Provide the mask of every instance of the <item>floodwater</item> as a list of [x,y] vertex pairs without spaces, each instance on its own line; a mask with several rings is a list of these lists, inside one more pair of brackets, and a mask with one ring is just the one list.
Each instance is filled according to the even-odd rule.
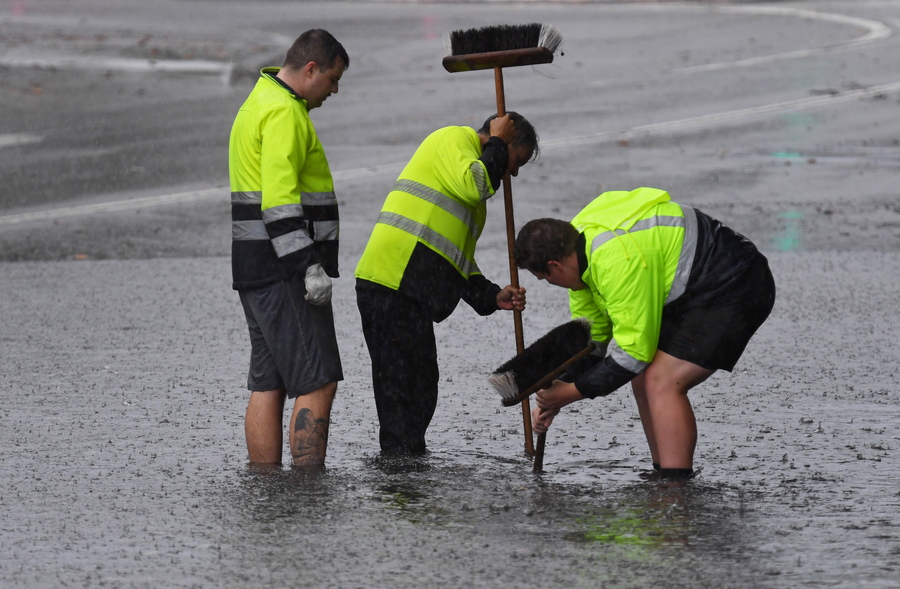
[[[780,289],[777,306],[733,374],[719,373],[692,395],[700,430],[696,479],[680,484],[647,482],[639,476],[649,462],[632,399],[625,391],[577,406],[559,417],[548,434],[544,474],[534,475],[524,453],[519,410],[503,407],[485,379],[511,346],[503,316],[484,319],[463,311],[439,327],[442,398],[428,439],[432,453],[418,460],[384,460],[378,454],[374,405],[368,392],[364,344],[349,320],[340,334],[347,372],[335,405],[326,471],[250,470],[245,459],[241,427],[243,334],[237,301],[224,287],[228,258],[3,265],[6,375],[11,387],[2,407],[2,570],[10,587],[106,586],[360,587],[495,586],[642,587],[662,579],[675,587],[895,587],[900,558],[896,448],[900,438],[896,363],[886,363],[875,352],[890,349],[899,323],[892,310],[900,272],[898,255],[772,253],[770,257]],[[534,287],[530,305],[543,308],[561,307],[553,291]],[[352,294],[345,286],[336,293],[336,315],[355,313]]]
[[[112,71],[19,70],[10,57],[0,71],[0,168],[15,194],[0,193],[0,365],[5,382],[0,411],[0,580],[10,588],[105,587],[571,587],[640,588],[651,586],[759,589],[900,587],[900,388],[897,384],[900,274],[897,121],[900,68],[894,35],[900,13],[890,2],[748,3],[746,13],[729,12],[725,2],[702,6],[547,2],[517,8],[538,21],[558,24],[568,39],[557,69],[508,75],[509,103],[534,120],[543,140],[542,158],[514,179],[518,222],[548,214],[567,219],[600,190],[657,185],[745,233],[767,253],[778,285],[777,305],[732,373],[718,373],[691,393],[699,430],[695,479],[677,484],[646,481],[649,458],[633,399],[627,390],[565,409],[548,434],[543,474],[535,475],[525,454],[520,410],[503,406],[486,379],[515,349],[511,315],[478,316],[463,306],[437,328],[442,391],[424,458],[382,459],[367,359],[350,277],[387,188],[422,135],[445,120],[433,112],[441,108],[464,124],[477,124],[491,107],[492,83],[476,74],[449,82],[436,73],[432,32],[502,19],[503,5],[223,2],[212,19],[207,2],[179,2],[183,24],[229,32],[236,19],[285,36],[287,18],[314,17],[352,39],[350,71],[315,120],[334,167],[342,214],[342,279],[335,281],[334,305],[345,372],[333,410],[327,465],[323,471],[249,468],[243,440],[247,339],[239,302],[230,287],[229,212],[222,146],[231,120],[251,81],[177,77],[133,78]],[[564,291],[523,276],[529,299],[524,321],[526,344],[568,318]],[[493,199],[478,264],[498,283],[507,266],[502,204]],[[93,30],[111,26],[117,39],[142,39],[134,16],[88,1],[94,12],[74,20]],[[35,5],[66,11],[65,3],[11,2],[29,26],[60,32],[61,15],[28,16]],[[154,3],[134,2],[144,27],[170,27],[171,15],[154,22]],[[478,91],[488,95],[472,108],[463,100]],[[396,41],[377,40],[396,21]],[[0,22],[0,32],[17,24],[18,12]]]

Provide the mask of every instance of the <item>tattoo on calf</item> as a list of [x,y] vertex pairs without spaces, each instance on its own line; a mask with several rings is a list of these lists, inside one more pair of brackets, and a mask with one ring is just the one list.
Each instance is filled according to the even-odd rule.
[[299,411],[295,421],[293,442],[291,450],[294,462],[300,462],[324,458],[327,443],[329,423],[329,418],[315,418],[310,409],[304,408]]

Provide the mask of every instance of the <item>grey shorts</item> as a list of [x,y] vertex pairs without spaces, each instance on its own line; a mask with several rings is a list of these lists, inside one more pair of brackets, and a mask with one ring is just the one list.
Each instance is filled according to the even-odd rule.
[[330,382],[336,382],[343,379],[341,362],[335,334],[331,303],[319,306],[309,304],[305,299],[305,287],[302,277],[297,276],[289,280],[280,281],[258,288],[240,290],[239,294],[248,325],[251,343],[251,355],[247,387],[251,391],[285,390],[289,399],[312,392]]

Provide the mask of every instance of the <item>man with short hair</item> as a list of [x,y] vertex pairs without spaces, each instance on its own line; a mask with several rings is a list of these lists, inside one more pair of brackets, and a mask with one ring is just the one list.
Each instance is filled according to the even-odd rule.
[[331,408],[338,381],[343,379],[331,308],[331,278],[338,277],[338,208],[329,166],[309,113],[338,91],[339,82],[350,61],[343,46],[327,31],[313,28],[299,36],[288,50],[282,67],[267,67],[236,116],[228,145],[232,211],[232,262],[233,288],[238,291],[250,332],[251,356],[247,387],[251,392],[245,419],[245,432],[250,463],[281,464],[285,399],[295,399],[289,427],[289,444],[294,466],[321,466],[325,459]]
[[505,174],[516,176],[520,168],[538,155],[538,138],[531,124],[518,113],[511,112],[502,117],[490,116],[479,130],[463,126],[448,126],[431,133],[420,145],[390,191],[356,270],[357,302],[372,363],[373,389],[380,426],[379,439],[382,454],[416,455],[426,452],[425,434],[437,406],[439,376],[433,323],[446,319],[462,299],[482,316],[499,310],[523,310],[526,296],[523,288],[500,287],[483,276],[474,259],[476,244],[485,224],[488,200],[495,192]]
[[603,352],[584,373],[559,381],[537,393],[537,406],[533,411],[534,431],[545,432],[561,408],[575,401],[608,395],[630,381],[655,469],[663,479],[693,476],[693,455],[697,439],[696,421],[687,393],[719,369],[732,370],[752,336],[767,318],[774,304],[775,284],[766,259],[749,240],[699,210],[672,202],[667,192],[653,188],[602,193],[569,222],[556,219],[536,219],[522,226],[515,243],[515,262],[539,279],[569,289],[572,316],[592,320],[592,337]]

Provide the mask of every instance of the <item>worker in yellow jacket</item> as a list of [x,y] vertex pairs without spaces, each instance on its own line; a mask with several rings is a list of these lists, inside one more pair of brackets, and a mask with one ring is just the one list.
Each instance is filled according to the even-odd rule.
[[446,319],[462,299],[481,315],[488,315],[499,309],[524,309],[525,289],[499,286],[484,277],[474,259],[476,244],[485,224],[488,200],[495,192],[505,174],[517,175],[519,168],[538,155],[538,139],[532,125],[518,113],[511,112],[502,117],[491,116],[479,130],[462,126],[449,126],[433,132],[420,145],[388,195],[355,273],[358,306],[372,363],[373,389],[380,426],[379,441],[384,454],[420,454],[426,452],[425,433],[436,409],[439,376],[433,323]]
[[674,202],[666,192],[652,187],[602,193],[569,222],[556,219],[536,219],[523,226],[516,239],[515,263],[548,283],[569,289],[571,315],[592,320],[592,336],[601,351],[588,369],[572,378],[559,380],[538,394],[533,419],[535,432],[545,432],[562,407],[581,399],[608,395],[630,381],[657,475],[664,478],[691,477],[698,429],[687,393],[719,369],[732,370],[752,336],[767,318],[775,302],[775,283],[765,258],[748,239],[698,210]]
[[338,381],[343,379],[331,308],[331,279],[338,276],[338,209],[330,168],[308,112],[337,92],[340,80],[350,61],[342,45],[327,31],[314,29],[302,33],[288,50],[282,67],[264,68],[258,81],[236,116],[230,134],[229,157],[232,215],[232,264],[233,286],[239,293],[250,333],[251,355],[247,387],[251,392],[245,419],[245,431],[250,462],[276,464],[281,462],[283,437],[282,415],[286,399],[295,399],[289,429],[289,443],[294,466],[319,466],[324,463],[332,403]]

